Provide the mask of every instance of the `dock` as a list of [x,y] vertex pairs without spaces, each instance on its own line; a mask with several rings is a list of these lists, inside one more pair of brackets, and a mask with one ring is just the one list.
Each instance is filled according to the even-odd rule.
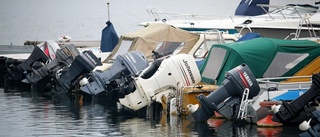
[[[78,48],[93,47],[100,47],[100,42],[102,41],[98,40],[73,40],[68,42],[60,41],[56,41],[57,44],[61,46],[64,45],[70,45],[72,44]],[[23,45],[32,45],[34,46],[44,41],[27,41],[23,43],[25,44]]]

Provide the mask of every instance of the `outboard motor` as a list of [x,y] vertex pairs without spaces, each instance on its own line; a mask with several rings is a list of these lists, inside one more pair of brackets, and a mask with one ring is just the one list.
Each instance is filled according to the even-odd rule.
[[60,49],[59,45],[53,41],[51,40],[41,43],[34,47],[34,48],[27,60],[21,61],[20,61],[19,65],[18,62],[13,59],[8,58],[5,64],[6,64],[5,67],[7,68],[7,72],[8,76],[11,80],[20,80],[25,79],[26,75],[30,73],[32,70],[33,69],[37,68],[42,67],[42,64],[45,64],[49,62],[55,58],[55,54],[58,49]]
[[[202,94],[196,97],[199,102],[201,107],[200,108],[194,107],[190,110],[194,119],[195,122],[203,122],[207,120],[214,115],[214,111],[219,111],[217,107],[217,105],[224,101],[225,99],[229,97],[233,97],[237,96],[237,97],[241,98],[245,89],[249,89],[249,93],[248,98],[251,99],[257,95],[259,93],[260,89],[255,77],[249,68],[246,64],[243,64],[227,72],[224,80],[219,88],[214,91],[207,96],[205,96]],[[192,105],[195,106],[197,105]]]
[[50,58],[37,46],[36,45],[33,51],[27,59],[23,61],[18,64],[13,61],[15,59],[12,59],[8,58],[5,64],[6,64],[5,66],[7,69],[8,75],[11,80],[21,80],[25,78],[26,74],[30,73],[35,62],[39,62],[43,63],[47,62]]
[[114,91],[116,87],[122,89],[118,91],[123,91],[125,92],[132,80],[130,81],[131,76],[138,76],[141,71],[147,67],[148,67],[148,62],[145,56],[142,52],[138,51],[130,51],[130,52],[120,55],[117,56],[114,62],[111,67],[107,70],[103,72],[99,71],[95,71],[90,74],[90,81],[89,83],[87,78],[85,78],[80,81],[81,89],[83,91],[89,94],[91,94],[95,95],[107,90],[111,92],[113,89]]
[[59,70],[64,67],[68,67],[74,60],[76,56],[80,54],[80,53],[77,48],[73,45],[66,45],[66,46],[56,51],[56,58],[50,62],[38,68],[32,70],[26,77],[27,80],[32,84],[33,84],[47,77],[52,77],[53,75],[51,74],[53,74]]
[[[317,74],[313,74],[312,77],[312,84],[308,91],[304,93],[300,96],[289,103],[285,102],[287,101],[282,101],[282,105],[279,109],[279,111],[275,113],[273,118],[271,119],[274,121],[278,122],[287,123],[303,114],[301,113],[304,112],[308,112],[310,108],[314,108],[314,106],[310,103],[314,101],[317,102],[319,101],[315,101],[318,97],[319,99],[320,91],[320,73]],[[319,103],[315,103],[313,104],[317,104]]]
[[199,83],[201,79],[200,73],[198,69],[194,59],[191,55],[183,54],[179,54],[177,55],[164,57],[159,59],[155,61],[147,68],[142,71],[139,77],[135,77],[133,82],[135,87],[131,93],[127,94],[124,98],[120,98],[119,101],[121,104],[132,110],[138,110],[145,106],[150,105],[154,101],[161,102],[160,98],[167,95],[171,92],[174,92],[178,82],[184,85],[189,86],[195,85]]
[[62,68],[55,73],[55,77],[54,77],[59,87],[56,86],[55,89],[56,91],[60,91],[61,89],[64,91],[69,91],[77,85],[82,78],[86,76],[85,74],[88,74],[97,66],[103,65],[102,64],[98,57],[97,57],[90,51],[84,51],[84,52],[77,56],[75,58],[71,65],[65,66],[67,67]]

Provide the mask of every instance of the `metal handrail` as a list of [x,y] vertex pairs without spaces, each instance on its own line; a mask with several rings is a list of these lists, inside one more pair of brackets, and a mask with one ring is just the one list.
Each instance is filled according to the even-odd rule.
[[177,110],[176,110],[178,115],[182,114],[183,110],[182,109],[183,93],[183,90],[185,87],[182,83],[178,82],[177,84],[176,93],[176,98],[175,96],[176,100],[176,106]]
[[249,96],[250,91],[249,88],[245,88],[243,92],[243,93],[240,105],[239,111],[237,117],[239,120],[243,120],[243,119],[247,118],[247,110],[249,102],[248,98]]
[[[170,21],[171,19],[169,15],[173,16],[174,17],[183,17],[187,20],[189,21],[193,20],[198,22],[199,23],[200,23],[199,20],[200,17],[209,19],[212,18],[219,18],[223,17],[224,18],[229,17],[233,23],[234,21],[233,16],[227,16],[207,14],[208,15],[186,14],[173,13],[167,12],[163,12],[160,10],[158,8],[149,6],[148,8],[147,6],[147,13],[152,15],[156,21],[163,20],[163,21],[168,20]],[[275,8],[274,12],[275,11],[277,10],[280,15],[285,19],[289,19],[282,12],[282,10],[289,6],[278,6],[261,4],[257,4],[257,6],[260,6],[272,20],[276,19],[265,9],[265,7],[274,8]],[[302,18],[303,18],[297,9],[305,9],[306,11],[306,8],[296,7],[291,7],[293,6],[289,7],[294,9],[298,15],[297,17]],[[164,16],[166,18],[162,19],[160,18],[160,15]],[[311,10],[309,11],[313,11],[315,10]]]
[[[312,80],[311,82],[311,77],[313,76],[309,75],[307,76],[297,76],[281,77],[265,78],[258,78],[257,81],[260,85],[264,84],[266,85],[265,88],[270,88],[272,84],[274,87],[279,88],[279,86],[284,85],[297,85],[299,89],[302,89],[302,85],[305,84],[311,84]],[[283,80],[292,79],[296,79],[299,78],[310,78],[310,81],[291,82],[290,82],[281,81],[277,82],[273,80]]]
[[283,79],[298,78],[310,78],[311,80],[312,75],[308,75],[304,76],[293,76],[281,77],[277,77],[263,78],[257,78],[257,81],[272,80],[279,80]]
[[298,29],[297,28],[295,38],[298,39],[299,39],[301,31],[301,30],[302,29],[304,22],[308,30],[310,37],[316,37],[318,41],[318,38],[313,26],[309,19],[310,18],[305,18],[307,17],[300,19]]
[[[150,14],[154,17],[156,21],[160,20],[160,15],[162,15],[166,18],[165,19],[170,21],[171,19],[171,17],[182,17],[189,21],[193,20],[198,22],[199,23],[200,18],[210,19],[211,18],[222,18],[229,17],[232,21],[233,23],[234,21],[234,20],[232,16],[226,16],[218,15],[208,14],[204,15],[198,14],[183,14],[167,12],[163,12],[157,8],[153,7],[149,7],[147,8],[147,12],[150,16]],[[169,16],[170,15],[172,16]]]

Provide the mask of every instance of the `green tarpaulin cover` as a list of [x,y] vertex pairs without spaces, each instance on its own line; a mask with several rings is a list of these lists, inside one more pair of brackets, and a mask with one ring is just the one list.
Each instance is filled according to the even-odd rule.
[[213,45],[204,63],[200,69],[202,76],[202,82],[213,84],[214,82],[218,85],[220,85],[224,79],[225,73],[235,67],[245,62],[250,68],[256,77],[257,78],[288,76],[292,76],[294,74],[306,65],[319,56],[320,52],[320,45],[315,42],[307,40],[286,40],[267,38],[257,38],[250,40],[226,44],[217,44]]

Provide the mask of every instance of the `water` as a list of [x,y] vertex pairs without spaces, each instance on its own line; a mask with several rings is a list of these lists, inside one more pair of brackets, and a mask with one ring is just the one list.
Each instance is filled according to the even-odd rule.
[[[149,6],[157,7],[159,9],[166,12],[196,14],[233,15],[239,0],[230,0],[226,1],[216,0],[200,0],[196,1],[192,0],[141,0],[137,1],[129,0],[26,0],[0,0],[0,45],[14,44],[15,45],[22,45],[25,41],[30,40],[42,41],[49,40],[58,40],[58,36],[65,35],[71,36],[72,40],[101,40],[101,30],[105,27],[105,23],[109,18],[113,24],[119,36],[126,33],[140,29],[138,23],[151,20],[152,18],[147,14],[146,9]],[[271,4],[284,5],[288,3],[302,3],[302,0],[271,0]],[[304,0],[303,3],[314,4],[314,2],[319,0]],[[108,18],[108,8],[110,15]],[[107,3],[109,2],[109,9]]]
[[[206,123],[192,123],[184,118],[170,116],[160,113],[156,113],[152,116],[143,112],[136,113],[124,110],[118,110],[114,101],[110,101],[110,98],[94,98],[79,96],[69,96],[63,95],[55,96],[45,95],[39,92],[33,92],[25,90],[13,91],[6,91],[0,87],[0,137],[18,137],[23,136],[27,137],[48,136],[149,136],[169,137],[174,136],[220,136],[224,137],[235,136],[245,137],[282,136],[297,136],[300,132],[297,125],[287,126],[279,128],[260,128],[255,125],[250,125],[240,126],[233,122],[220,119],[211,119]],[[110,19],[119,35],[141,29],[137,24],[143,21],[151,20],[146,11],[147,6],[154,6],[163,11],[180,13],[232,15],[239,1],[235,0],[222,1],[218,0],[200,0],[196,1],[190,0],[177,0],[173,1],[169,0],[142,0],[138,1],[128,0],[116,0],[112,1],[100,0],[20,0],[0,0],[0,45],[7,44],[12,44],[21,45],[27,40],[56,40],[61,35],[65,34],[71,36],[73,40],[99,40],[101,36],[101,30],[105,27],[105,23],[108,19],[107,2],[110,2]],[[279,0],[270,3],[283,5],[289,3],[299,3],[299,0]],[[312,4],[317,0],[305,0],[304,3]]]
[[279,136],[297,136],[300,132],[297,125],[293,126],[288,126],[277,128],[260,128],[253,124],[239,125],[231,121],[223,119],[209,119],[207,123],[193,123],[186,119],[175,116],[169,116],[156,110],[157,113],[147,114],[145,110],[138,113],[125,110],[118,110],[115,102],[106,97],[92,98],[80,95],[72,95],[68,96],[64,94],[52,96],[43,94],[41,91],[19,90],[13,91],[6,91],[2,88],[0,91],[0,136],[7,137],[18,137],[22,136],[26,137],[49,136],[123,136],[127,137],[144,136],[164,137],[179,136],[208,136],[229,137],[233,136],[238,137],[262,137],[266,136],[270,137]]

